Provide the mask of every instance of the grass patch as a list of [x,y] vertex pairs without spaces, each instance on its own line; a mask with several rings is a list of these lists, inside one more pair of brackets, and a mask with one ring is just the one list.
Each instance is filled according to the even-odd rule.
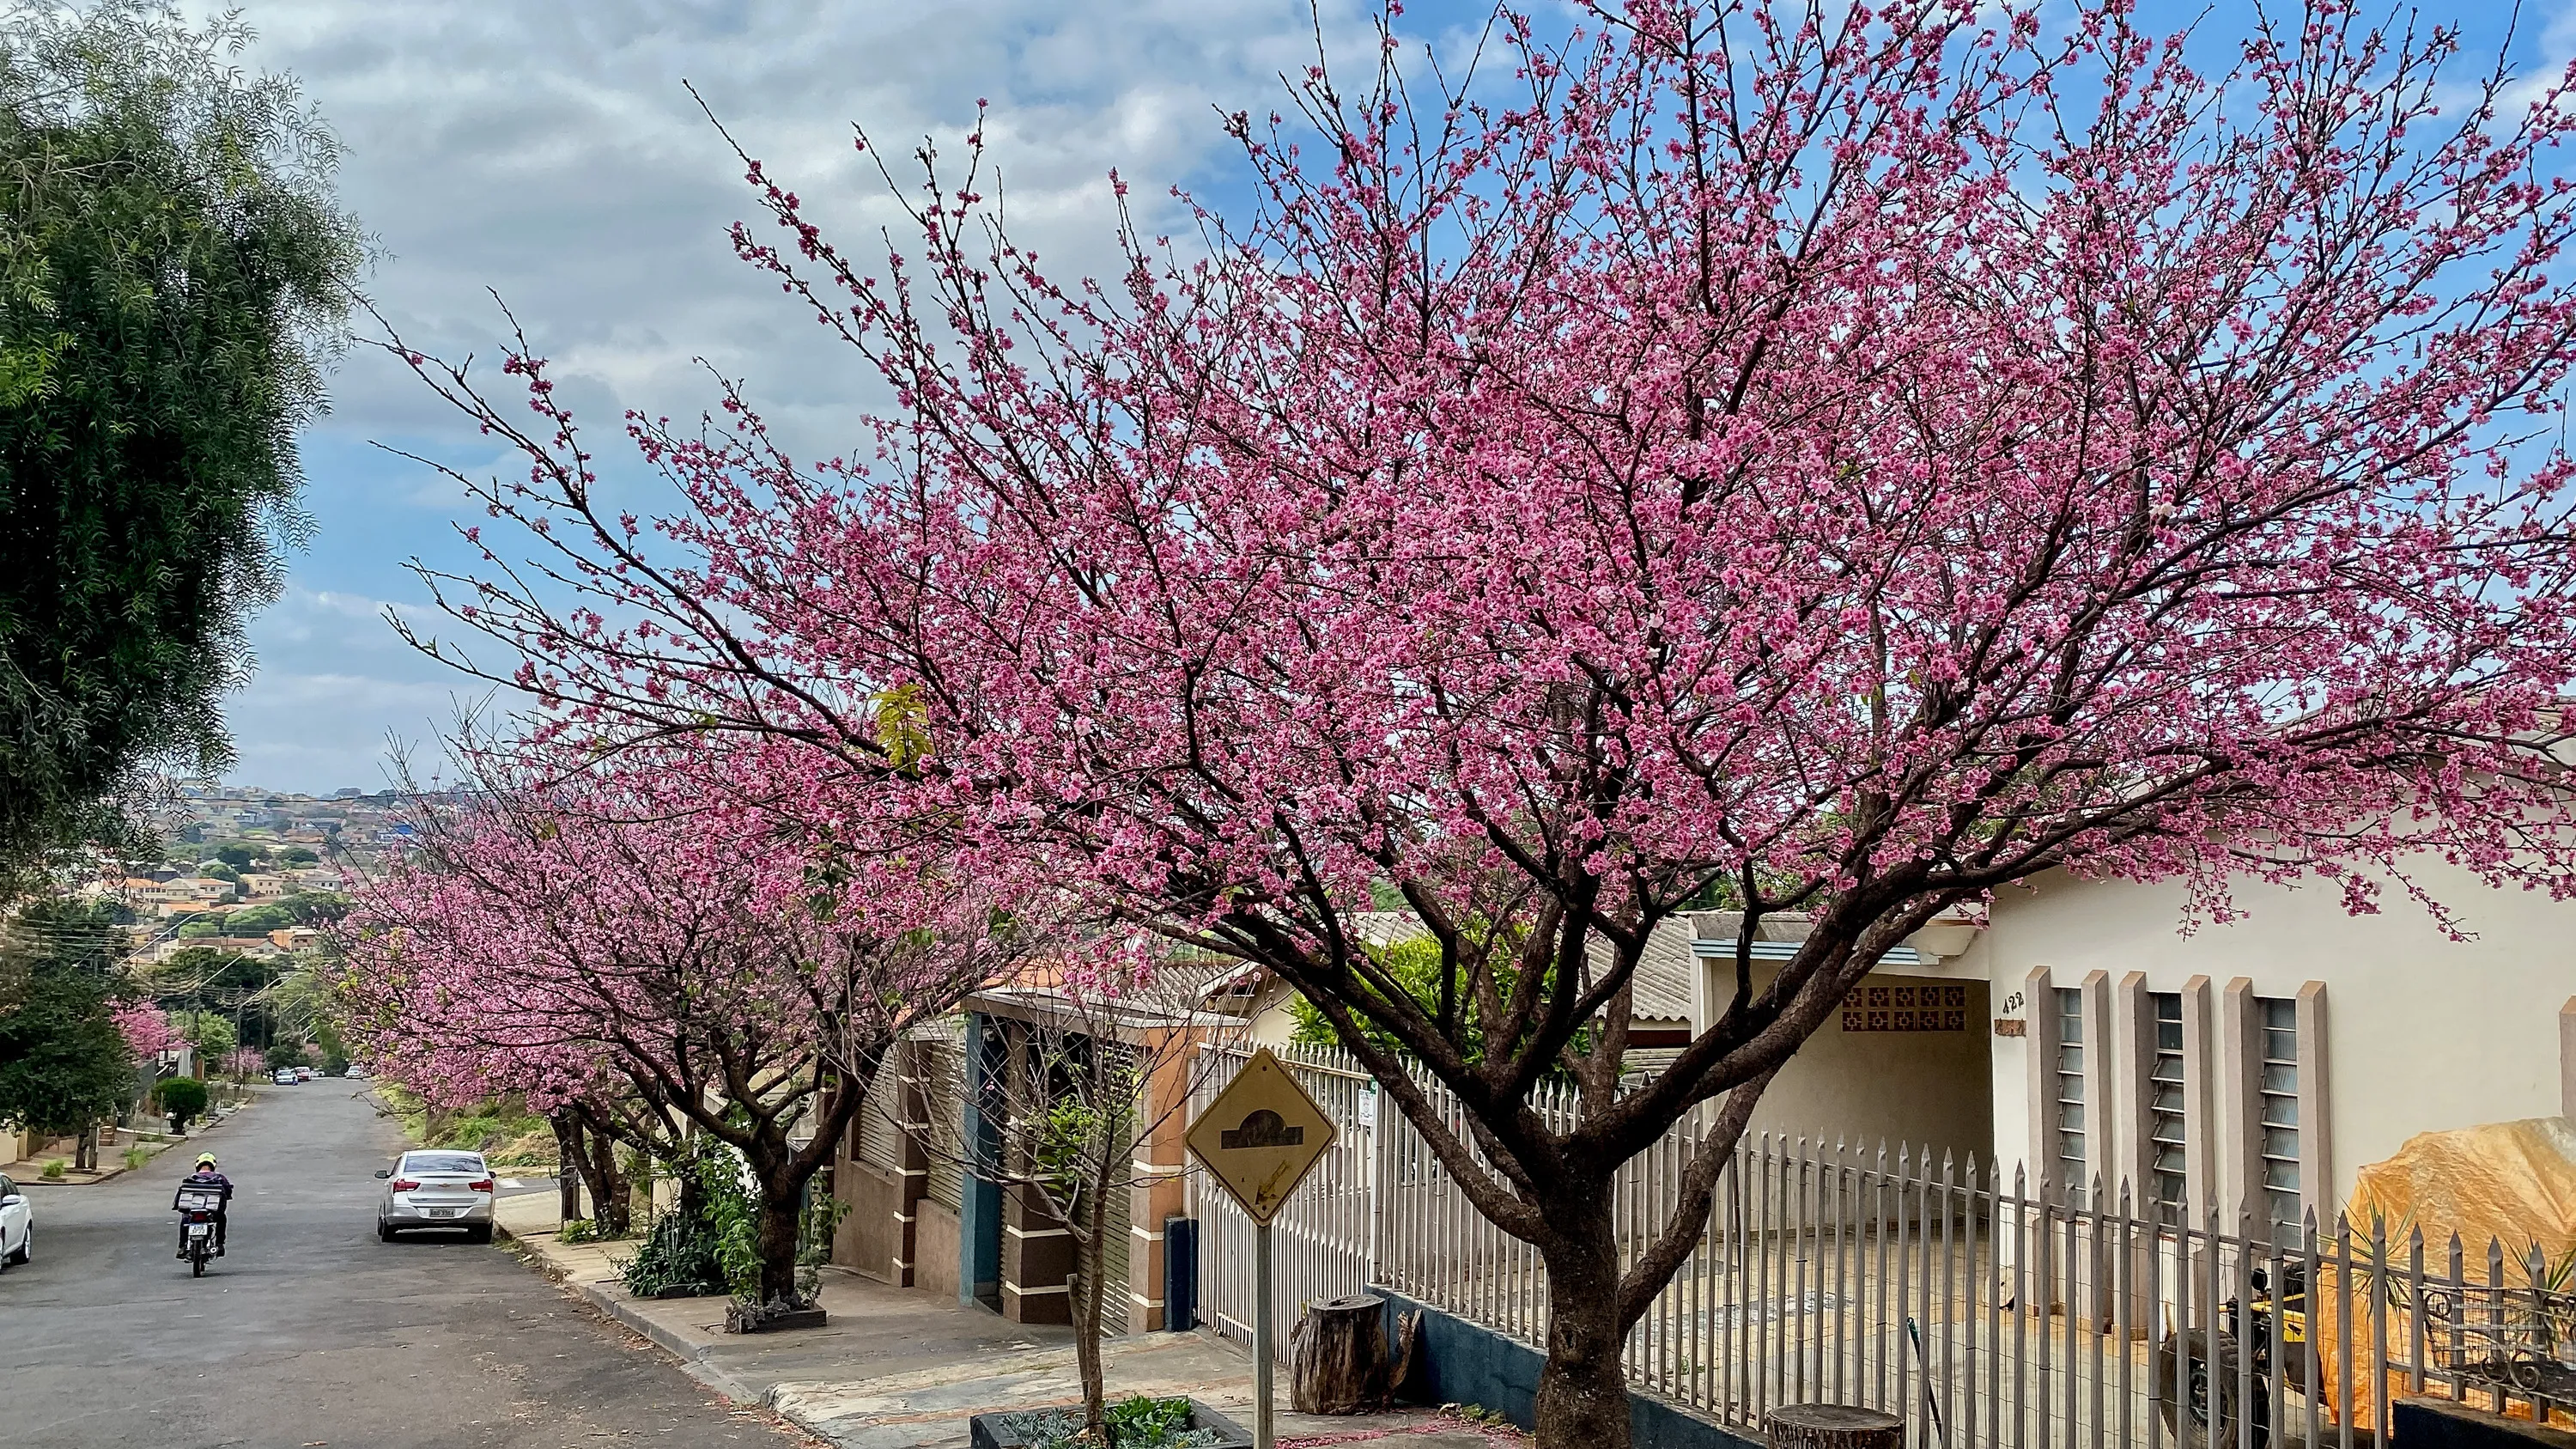
[[438,1109],[390,1081],[376,1080],[373,1088],[398,1118],[407,1137],[423,1147],[479,1152],[495,1167],[555,1168],[557,1149],[551,1125],[542,1117],[529,1113],[517,1098],[495,1099],[464,1110]]

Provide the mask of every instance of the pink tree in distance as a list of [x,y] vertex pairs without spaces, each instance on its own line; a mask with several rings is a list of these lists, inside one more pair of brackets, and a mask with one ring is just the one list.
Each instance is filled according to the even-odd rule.
[[451,1098],[521,1090],[539,1110],[600,1099],[609,1073],[662,1124],[687,1124],[738,1150],[757,1189],[761,1304],[800,1304],[796,1275],[804,1186],[833,1156],[889,1049],[907,1027],[941,1016],[1009,959],[1016,940],[984,886],[921,856],[876,860],[814,847],[755,810],[730,808],[697,754],[642,767],[555,778],[491,770],[461,804],[420,804],[415,848],[360,894],[342,926],[343,984],[360,1037],[399,1077]]
[[165,1012],[155,1005],[144,1003],[120,1008],[113,1014],[116,1026],[135,1056],[147,1064],[155,1061],[162,1052],[178,1044],[179,1036]]
[[[1127,229],[1124,275],[1061,286],[1008,239],[973,135],[962,174],[931,170],[896,255],[851,260],[755,162],[749,177],[787,241],[736,240],[877,372],[897,404],[849,459],[791,459],[737,395],[707,431],[633,419],[634,441],[690,503],[649,523],[603,510],[587,453],[536,357],[513,356],[535,419],[411,352],[423,377],[527,456],[525,479],[473,486],[578,601],[507,566],[439,582],[455,615],[515,650],[514,682],[589,740],[739,736],[832,762],[793,777],[816,812],[897,776],[915,809],[980,848],[1042,848],[1128,919],[1273,969],[1318,1006],[1487,1217],[1544,1258],[1550,1299],[1539,1440],[1614,1449],[1629,1442],[1620,1345],[1699,1238],[1719,1169],[1766,1083],[1885,951],[1930,920],[2046,870],[2187,882],[2197,914],[2225,918],[2232,880],[2326,878],[2361,912],[2391,883],[2451,919],[2407,874],[2426,855],[2561,896],[2576,883],[2559,701],[2576,669],[2575,586],[2560,394],[2576,350],[2565,81],[2514,104],[2508,75],[2451,76],[2452,36],[2390,36],[2333,2],[2247,34],[2229,71],[2205,76],[2112,0],[2049,32],[2030,11],[1927,0],[1878,9],[1638,0],[1555,44],[1502,16],[1509,85],[1398,84],[1397,47],[1351,92],[1317,63],[1284,118],[1235,117],[1259,203],[1235,219],[1200,212],[1205,257]],[[1741,912],[1731,992],[1667,1068],[1622,1082],[1636,969],[1653,926],[1696,901]],[[1621,1164],[1696,1112],[1704,1134],[1670,1217],[1623,1256],[1609,1188]],[[1345,913],[1392,890],[1441,948],[1438,981],[1410,987],[1350,938]],[[1798,953],[1766,981],[1751,962],[1765,915],[1810,916]],[[1532,1087],[1559,1070],[1580,1084],[1570,1123],[1532,1110]],[[1434,1110],[1426,1080],[1457,1095],[1464,1127]]]

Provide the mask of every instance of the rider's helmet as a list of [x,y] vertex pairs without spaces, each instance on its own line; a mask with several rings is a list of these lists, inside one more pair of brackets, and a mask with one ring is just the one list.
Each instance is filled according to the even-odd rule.
[[216,1165],[218,1159],[210,1152],[199,1153],[195,1164],[198,1169],[210,1168]]

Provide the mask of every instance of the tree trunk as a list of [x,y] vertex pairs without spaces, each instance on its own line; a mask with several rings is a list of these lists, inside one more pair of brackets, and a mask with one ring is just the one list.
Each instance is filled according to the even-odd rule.
[[1104,1284],[1102,1280],[1105,1254],[1106,1195],[1098,1183],[1086,1185],[1078,1205],[1084,1228],[1074,1244],[1075,1265],[1071,1287],[1079,1375],[1083,1391],[1085,1423],[1093,1444],[1105,1446],[1109,1443],[1105,1426],[1105,1381],[1100,1342]]
[[567,1223],[581,1218],[581,1186],[585,1176],[580,1143],[581,1129],[578,1119],[566,1112],[557,1112],[549,1118],[558,1148],[559,1219]]
[[1388,1395],[1390,1370],[1384,1321],[1384,1298],[1369,1294],[1358,1294],[1311,1305],[1292,1330],[1291,1409],[1300,1413],[1341,1415],[1365,1412],[1380,1406]]
[[1771,1449],[1900,1449],[1903,1437],[1902,1423],[1896,1416],[1870,1409],[1834,1404],[1795,1404],[1776,1407],[1764,1419]]
[[594,1126],[586,1135],[586,1145],[578,1154],[582,1176],[589,1189],[599,1233],[605,1238],[624,1237],[632,1225],[628,1189],[617,1164],[615,1139]]
[[1553,1240],[1540,1246],[1547,1270],[1549,1303],[1548,1353],[1535,1396],[1535,1438],[1538,1449],[1630,1449],[1631,1429],[1628,1395],[1622,1364],[1624,1333],[1618,1314],[1620,1268],[1606,1183],[1570,1188],[1548,1204],[1547,1218]]
[[757,1241],[761,1257],[760,1300],[765,1304],[785,1303],[794,1306],[805,1306],[798,1293],[796,1280],[800,1245],[801,1189],[770,1190],[765,1178],[756,1208]]

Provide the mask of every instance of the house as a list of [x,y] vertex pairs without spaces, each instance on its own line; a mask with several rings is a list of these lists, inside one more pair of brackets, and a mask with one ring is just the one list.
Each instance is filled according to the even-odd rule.
[[[2428,859],[2412,872],[2472,937],[2457,941],[2392,882],[2380,915],[2349,916],[2337,885],[2241,887],[2236,921],[2186,930],[2183,887],[2047,873],[1999,893],[1985,918],[1937,921],[1891,951],[1767,1089],[1748,1130],[1873,1151],[1882,1143],[1922,1159],[2023,1169],[2054,1192],[2124,1184],[2154,1210],[2290,1227],[2312,1212],[2329,1226],[2361,1170],[2418,1133],[2576,1112],[2576,906],[2523,890],[2492,891],[2466,871]],[[1719,1012],[1732,994],[1738,916],[1705,911],[1663,923],[1640,964],[1631,1066],[1650,1071]],[[1217,979],[1205,1006],[1247,1019],[1253,1041],[1283,1045],[1295,1030],[1286,987],[1249,968]],[[1751,955],[1757,991],[1796,952],[1808,923],[1789,914],[1763,919]],[[1414,929],[1405,915],[1368,912],[1352,921],[1361,938],[1381,948]]]
[[2392,881],[2377,915],[2347,914],[2339,887],[2322,881],[2292,889],[2246,882],[2235,893],[2241,920],[2184,931],[2183,887],[2046,874],[1998,894],[1988,928],[1959,961],[1997,995],[1990,1041],[1995,1155],[2007,1162],[2026,1160],[2057,1183],[2129,1180],[2144,1202],[2287,1228],[2312,1212],[2329,1227],[2363,1166],[2386,1159],[2416,1133],[2576,1113],[2576,905],[2521,890],[2491,890],[2466,871],[2428,857],[2408,870],[2470,936],[2454,940]]
[[[1993,1132],[1986,1037],[1988,985],[1959,958],[1978,934],[1964,918],[1930,925],[1887,953],[1853,997],[1851,1010],[1810,1041],[1768,1088],[1747,1130],[1870,1146],[1882,1141],[1987,1161]],[[1633,1071],[1654,1071],[1720,1014],[1734,993],[1738,914],[1705,911],[1667,919],[1651,933],[1637,973],[1626,1066]],[[1248,1018],[1248,1037],[1259,1045],[1285,1046],[1296,1031],[1292,990],[1254,967],[1217,978],[1205,1009]],[[1807,917],[1781,914],[1759,921],[1751,953],[1755,990],[1765,987],[1808,934]],[[1352,931],[1371,948],[1382,949],[1421,930],[1411,915],[1372,911],[1352,917]]]
[[1126,1288],[1102,1301],[1105,1332],[1143,1332],[1163,1327],[1164,1221],[1188,1213],[1184,1137],[1194,1073],[1206,1067],[1206,1046],[1241,1039],[1241,1019],[1192,1007],[1196,979],[1135,999],[1106,1003],[1069,994],[1053,969],[1041,963],[967,1000],[960,1016],[910,1032],[872,1085],[834,1168],[834,1193],[851,1208],[835,1235],[833,1260],[883,1281],[983,1304],[1015,1322],[1068,1323],[1067,1286],[1075,1257],[1072,1237],[1025,1178],[1029,1142],[1004,1122],[1024,1121],[1067,1059],[1123,1060],[1136,1087],[1129,1181],[1108,1195],[1103,1277]]

